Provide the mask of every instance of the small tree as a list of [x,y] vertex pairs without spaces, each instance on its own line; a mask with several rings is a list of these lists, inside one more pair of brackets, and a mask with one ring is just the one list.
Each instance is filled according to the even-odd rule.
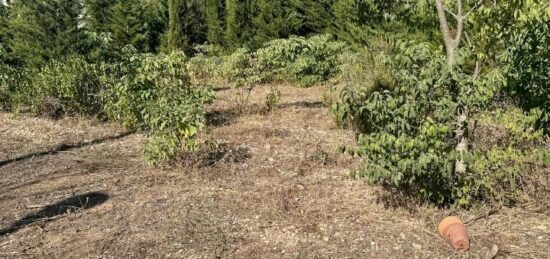
[[[456,14],[447,9],[442,0],[436,0],[436,7],[439,19],[441,32],[443,36],[443,40],[445,47],[448,67],[452,70],[456,64],[457,54],[463,36],[465,21],[477,7],[477,5],[472,8],[466,13],[464,13],[462,0],[456,0]],[[456,122],[457,127],[455,132],[458,143],[455,150],[461,153],[468,152],[469,141],[468,140],[468,123],[469,111],[467,105],[460,105],[457,111]],[[456,161],[455,168],[455,173],[460,174],[464,174],[466,171],[466,165],[462,156]],[[456,26],[455,35],[452,35],[446,13],[452,14],[456,21]],[[473,80],[476,80],[477,74],[479,71],[479,64],[477,64],[475,75]],[[478,5],[482,3],[481,0]]]

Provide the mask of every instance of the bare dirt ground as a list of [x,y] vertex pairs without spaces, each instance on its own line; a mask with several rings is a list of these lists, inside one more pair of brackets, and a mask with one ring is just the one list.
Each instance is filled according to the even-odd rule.
[[[124,135],[124,128],[84,118],[70,118],[55,121],[0,113],[0,258],[447,258],[451,257],[482,258],[500,257],[525,258],[550,258],[550,213],[547,205],[528,204],[510,208],[481,208],[468,212],[439,209],[417,204],[407,204],[391,197],[382,189],[366,185],[363,181],[349,179],[348,173],[359,165],[360,160],[337,153],[340,145],[354,145],[354,133],[336,128],[322,100],[323,88],[299,89],[281,85],[283,101],[279,109],[270,113],[258,112],[258,108],[244,115],[236,113],[232,90],[217,91],[217,100],[210,108],[208,135],[221,142],[221,153],[204,157],[204,161],[191,164],[182,158],[178,165],[162,169],[149,168],[141,159],[140,147],[143,136],[138,134]],[[436,225],[439,220],[453,212],[468,221],[472,244],[470,252],[462,255],[456,254],[436,234]],[[250,104],[253,108],[262,106],[269,87],[259,87],[253,92]]]

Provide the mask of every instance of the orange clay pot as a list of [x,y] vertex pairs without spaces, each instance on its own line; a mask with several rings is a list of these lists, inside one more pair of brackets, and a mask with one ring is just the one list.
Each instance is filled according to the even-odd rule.
[[460,252],[464,252],[468,251],[469,247],[469,238],[465,224],[457,217],[447,217],[440,223],[438,227],[439,233],[443,239],[445,239],[456,251]]

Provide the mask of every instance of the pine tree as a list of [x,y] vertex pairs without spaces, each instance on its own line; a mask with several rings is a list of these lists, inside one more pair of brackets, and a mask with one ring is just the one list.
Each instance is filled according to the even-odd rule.
[[9,10],[8,6],[3,4],[4,3],[0,3],[0,65],[4,64],[8,62],[8,52],[6,44],[7,44],[8,33],[7,26],[7,21],[9,14]]
[[226,23],[225,34],[226,46],[231,50],[243,46],[247,46],[252,42],[253,34],[254,1],[250,0],[226,0]]
[[100,33],[103,32],[109,32],[110,28],[110,22],[111,18],[112,10],[117,0],[85,0],[86,10],[86,26],[89,31]]
[[83,12],[83,6],[79,0],[13,0],[11,6],[11,10],[9,18],[7,22],[7,27],[11,35],[8,47],[13,53],[15,59],[24,64],[36,66],[52,59],[62,59],[67,56],[81,53],[82,42],[84,37],[83,31],[81,28],[82,21],[80,16]]
[[296,10],[301,20],[301,25],[298,33],[301,35],[324,33],[331,23],[332,17],[331,7],[334,0],[291,0],[291,4]]
[[365,45],[367,41],[369,30],[366,26],[367,18],[367,5],[366,1],[354,0],[336,0],[333,4],[332,8],[334,17],[333,21],[327,30],[330,33],[336,36],[341,40],[348,42],[357,47]]
[[208,33],[207,37],[209,43],[214,45],[221,46],[223,43],[223,33],[222,24],[220,18],[223,6],[223,3],[218,0],[206,0],[206,18],[208,29]]
[[205,23],[205,3],[201,0],[169,0],[169,28],[166,35],[166,40],[164,48],[167,51],[171,51],[177,49],[183,50],[187,53],[191,53],[193,44],[202,44],[206,42],[207,38],[207,30],[208,26]]
[[113,37],[118,48],[121,48],[128,44],[132,45],[138,49],[140,49],[139,43],[140,39],[142,21],[139,16],[140,12],[139,0],[127,0],[118,2],[109,10],[109,18],[108,31],[113,34]]

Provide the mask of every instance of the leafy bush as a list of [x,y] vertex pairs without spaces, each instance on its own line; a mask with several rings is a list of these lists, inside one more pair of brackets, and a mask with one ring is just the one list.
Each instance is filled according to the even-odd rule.
[[[64,62],[57,61],[53,61],[42,68],[35,70],[26,70],[17,77],[23,81],[16,83],[12,81],[16,85],[12,87],[14,92],[11,99],[15,107],[21,110],[28,110],[34,113],[43,114],[48,114],[52,116],[58,116],[64,114],[86,114],[91,115],[100,113],[102,106],[100,96],[101,87],[99,80],[99,75],[95,65],[90,64],[78,57],[68,59]],[[21,78],[26,75],[27,79]]]
[[18,82],[21,82],[20,77],[20,73],[16,70],[4,65],[0,65],[0,110],[9,110],[12,106],[11,102],[11,98],[13,93],[16,88]]
[[189,75],[193,84],[209,84],[213,85],[219,83],[222,79],[222,74],[223,70],[219,68],[223,66],[223,58],[219,56],[212,56],[212,54],[216,54],[221,52],[220,48],[210,45],[200,45],[194,48],[197,54],[189,59],[188,64],[188,68]]
[[261,82],[263,78],[261,77],[260,72],[256,58],[254,53],[245,48],[242,48],[237,50],[229,56],[224,57],[222,69],[222,76],[228,83],[234,87],[241,88],[251,88],[255,85]]
[[289,80],[297,82],[300,86],[307,87],[321,82],[326,80],[332,75],[337,72],[337,58],[340,51],[344,48],[344,44],[332,41],[331,36],[327,35],[320,35],[309,38],[297,37],[292,37],[288,39],[280,39],[271,41],[265,44],[264,47],[258,50],[255,55],[263,78],[267,80]]
[[[358,149],[348,149],[349,152],[366,158],[365,166],[352,175],[366,178],[370,183],[405,190],[419,197],[439,204],[454,203],[463,206],[469,206],[475,199],[510,199],[496,190],[516,191],[518,181],[509,181],[519,177],[518,164],[508,162],[507,159],[516,159],[519,163],[528,159],[525,154],[515,150],[508,152],[504,149],[475,150],[471,152],[457,153],[455,149],[457,142],[453,134],[455,113],[461,103],[470,108],[470,114],[474,115],[486,109],[505,82],[501,72],[497,70],[482,74],[475,82],[465,70],[466,66],[462,65],[451,70],[447,68],[445,57],[440,55],[426,44],[399,43],[397,55],[375,57],[384,66],[368,67],[366,71],[375,71],[368,81],[356,90],[350,90],[361,93],[353,95],[346,94],[344,89],[340,102],[347,110],[357,127],[363,133],[358,136]],[[470,165],[466,174],[456,174],[454,168],[455,162],[460,156]],[[462,51],[459,58],[460,65],[470,53]],[[385,72],[387,68],[391,69],[391,76],[387,77]],[[380,83],[381,78],[388,78],[387,83]],[[499,173],[490,172],[497,169]],[[490,162],[491,166],[485,166]]]
[[[164,55],[140,54],[133,55],[121,63],[113,67],[105,67],[103,71],[111,71],[102,79],[108,86],[104,94],[106,100],[105,111],[109,118],[122,122],[129,128],[146,130],[148,136],[144,148],[144,154],[146,161],[153,165],[157,165],[183,151],[194,150],[197,145],[195,139],[199,130],[205,126],[205,111],[204,104],[214,99],[211,88],[205,87],[192,86],[187,72],[187,59],[182,51]],[[119,80],[118,75],[123,75]]]
[[269,111],[276,109],[279,104],[281,100],[281,92],[276,86],[272,85],[270,89],[270,91],[266,97],[266,99],[265,103],[268,110]]
[[511,54],[509,58],[511,62],[509,78],[511,87],[515,94],[519,96],[524,107],[528,110],[535,107],[541,108],[544,112],[539,121],[539,127],[544,127],[550,134],[550,50],[548,47],[550,44],[550,18],[544,17],[533,21],[529,23],[526,29],[513,39],[510,50]]
[[545,161],[550,153],[550,148],[542,130],[536,130],[535,126],[542,113],[541,109],[534,109],[526,114],[516,107],[505,105],[501,107],[491,111],[484,111],[476,118],[478,122],[472,133],[472,138],[474,145],[473,160],[471,166],[472,173],[467,180],[470,184],[463,187],[462,191],[476,198],[489,198],[500,202],[507,203],[515,201],[518,195],[516,191],[524,185],[524,177],[528,174],[542,173]]
[[365,49],[360,52],[346,52],[340,56],[340,73],[334,82],[336,82],[331,88],[326,97],[328,104],[337,124],[341,127],[355,127],[361,131],[366,131],[368,127],[369,121],[365,121],[361,108],[374,91],[383,89],[392,90],[395,88],[395,80],[384,60],[386,56],[381,54],[376,55]]
[[231,55],[224,57],[222,66],[221,67],[221,74],[226,83],[237,90],[236,100],[235,100],[241,111],[242,111],[250,96],[251,92],[256,85],[262,82],[262,79],[258,65],[253,52],[252,54],[248,49],[242,48],[237,50]]

